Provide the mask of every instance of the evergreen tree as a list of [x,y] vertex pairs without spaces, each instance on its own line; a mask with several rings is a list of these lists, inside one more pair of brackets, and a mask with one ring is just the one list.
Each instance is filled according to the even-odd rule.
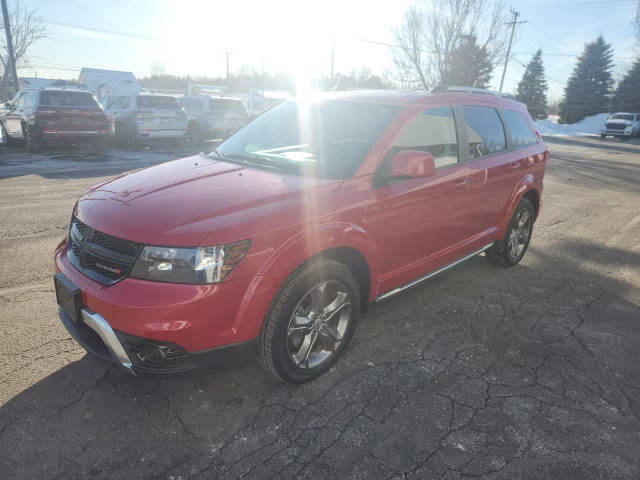
[[476,35],[465,35],[462,39],[459,46],[451,52],[446,68],[441,77],[441,83],[445,85],[466,86],[481,88],[487,88],[490,81],[493,68],[489,55],[485,46],[477,46]]
[[640,112],[640,58],[638,58],[619,84],[615,92],[612,102],[612,111],[615,112],[620,111],[637,113]]
[[548,87],[545,79],[544,68],[542,61],[542,51],[539,49],[527,65],[521,81],[518,84],[516,99],[526,105],[532,117],[536,119],[544,119],[547,115],[547,101],[546,92]]
[[564,123],[574,123],[588,116],[608,111],[609,97],[613,83],[611,71],[613,66],[613,52],[610,44],[606,43],[601,35],[597,40],[591,43],[587,43],[565,88],[565,95],[560,107],[560,121]]

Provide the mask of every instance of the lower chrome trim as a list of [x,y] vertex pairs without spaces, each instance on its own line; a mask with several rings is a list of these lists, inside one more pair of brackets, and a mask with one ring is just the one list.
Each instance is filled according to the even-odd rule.
[[441,273],[481,253],[493,245],[493,242],[463,257],[440,268],[418,278],[402,286],[388,292],[376,298],[376,303],[386,299],[401,292]]
[[99,335],[112,355],[126,370],[135,375],[134,371],[132,369],[132,363],[125,350],[107,321],[102,316],[97,313],[88,311],[87,309],[81,309],[82,321],[86,324]]

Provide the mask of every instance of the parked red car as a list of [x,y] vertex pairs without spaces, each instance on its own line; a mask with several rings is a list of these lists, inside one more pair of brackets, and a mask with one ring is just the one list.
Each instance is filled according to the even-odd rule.
[[305,382],[328,370],[346,349],[361,313],[369,303],[383,300],[481,252],[498,265],[515,266],[526,252],[540,207],[547,150],[523,104],[495,95],[453,92],[430,94],[387,92],[341,92],[308,102],[286,102],[259,117],[222,143],[216,151],[165,163],[95,185],[80,198],[73,211],[69,236],[56,248],[56,289],[61,319],[74,337],[90,352],[136,373],[182,373],[204,364],[225,364],[236,354],[254,350],[268,371],[289,382]]
[[95,151],[103,151],[106,145],[109,124],[105,112],[92,94],[83,90],[67,88],[42,88],[21,90],[12,101],[5,103],[0,112],[0,123],[4,135],[9,141],[18,139],[24,141],[28,151],[36,152],[44,145],[63,144],[90,144]]

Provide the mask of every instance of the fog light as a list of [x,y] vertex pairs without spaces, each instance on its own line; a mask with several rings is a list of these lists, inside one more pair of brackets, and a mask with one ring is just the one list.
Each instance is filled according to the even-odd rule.
[[160,347],[150,343],[143,343],[139,345],[139,350],[137,356],[141,361],[150,363],[155,364],[159,364],[165,362],[166,355],[164,349]]

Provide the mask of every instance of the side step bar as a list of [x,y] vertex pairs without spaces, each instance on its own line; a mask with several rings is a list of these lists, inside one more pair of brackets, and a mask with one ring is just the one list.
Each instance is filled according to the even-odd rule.
[[438,269],[420,277],[408,283],[386,293],[376,298],[376,303],[387,299],[426,280],[435,276],[481,253],[493,245],[493,242],[485,246]]

